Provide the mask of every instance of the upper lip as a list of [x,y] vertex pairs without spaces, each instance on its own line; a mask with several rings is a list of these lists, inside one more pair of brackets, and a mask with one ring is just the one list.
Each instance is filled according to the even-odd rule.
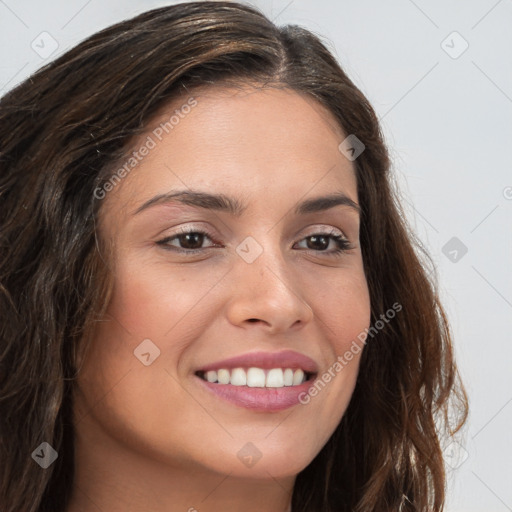
[[230,369],[242,367],[256,367],[264,369],[281,368],[290,368],[295,369],[299,368],[310,373],[318,373],[318,367],[315,361],[306,355],[290,350],[276,352],[252,352],[233,357],[202,366],[198,371],[205,371],[223,369]]

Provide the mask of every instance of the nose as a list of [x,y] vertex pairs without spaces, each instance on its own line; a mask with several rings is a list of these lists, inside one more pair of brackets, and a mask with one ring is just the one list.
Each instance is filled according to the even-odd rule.
[[227,315],[230,322],[234,325],[248,329],[253,328],[263,328],[266,334],[276,334],[305,327],[311,320],[313,316],[313,311],[303,294],[304,290],[300,286],[300,281],[280,255],[274,255],[265,250],[256,260],[249,264],[242,260],[236,262],[236,266],[229,275],[233,286],[232,296],[227,308]]

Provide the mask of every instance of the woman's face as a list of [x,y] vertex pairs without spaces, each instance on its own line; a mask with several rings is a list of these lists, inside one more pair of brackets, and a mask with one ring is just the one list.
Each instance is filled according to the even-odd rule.
[[[175,103],[155,120],[134,148],[133,160],[102,201],[101,236],[114,244],[114,290],[106,318],[100,322],[78,380],[77,407],[86,412],[76,426],[83,436],[96,439],[96,449],[134,454],[185,471],[205,471],[257,478],[294,476],[308,465],[333,433],[346,409],[354,389],[361,354],[352,344],[370,322],[370,302],[359,243],[358,198],[354,165],[337,149],[345,137],[329,113],[313,100],[288,90],[225,89],[209,88]],[[352,349],[352,361],[336,365],[337,359]],[[305,394],[315,381],[323,380],[313,397]],[[300,385],[303,370],[309,380]],[[336,202],[318,199],[337,196]]]

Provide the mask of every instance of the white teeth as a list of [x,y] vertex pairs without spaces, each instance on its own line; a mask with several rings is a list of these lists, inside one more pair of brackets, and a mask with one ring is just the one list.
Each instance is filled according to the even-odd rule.
[[266,379],[266,387],[271,387],[278,388],[284,386],[284,381],[283,370],[279,368],[275,369],[271,369],[268,373]]
[[304,377],[305,377],[304,373],[302,369],[296,369],[293,376],[293,385],[298,385],[304,382]]
[[257,368],[249,368],[247,372],[247,387],[265,387],[265,373],[263,369]]
[[207,371],[205,377],[206,375],[206,380],[209,382],[217,382],[217,372],[215,371]]
[[283,377],[285,386],[292,386],[293,384],[293,370],[289,368],[285,369]]
[[241,368],[236,368],[232,370],[231,375],[230,384],[236,386],[245,386],[247,383],[247,376],[245,370]]
[[235,368],[231,370],[225,369],[211,370],[205,372],[203,378],[210,383],[229,384],[236,386],[279,388],[287,386],[296,386],[305,382],[307,377],[302,369],[298,369],[294,370],[290,368],[283,369],[281,368],[275,368],[267,370],[255,367],[248,368],[250,369],[239,368]]
[[217,373],[218,373],[218,382],[221,384],[229,384],[230,382],[230,374],[229,370],[225,369],[219,369]]

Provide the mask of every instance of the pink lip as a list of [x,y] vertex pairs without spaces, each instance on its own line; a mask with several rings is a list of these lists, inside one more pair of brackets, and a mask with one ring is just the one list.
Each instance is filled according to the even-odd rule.
[[314,360],[300,353],[290,350],[276,352],[254,352],[245,354],[209,364],[201,367],[197,371],[205,371],[223,369],[231,369],[239,367],[247,368],[252,367],[256,367],[264,369],[281,368],[287,368],[296,369],[300,368],[309,373],[318,373],[318,367]]
[[306,381],[300,385],[280,388],[252,388],[245,386],[235,386],[228,384],[211,383],[204,380],[197,376],[196,378],[202,386],[219,397],[240,407],[250,409],[256,412],[269,412],[283,410],[300,403],[300,398],[306,395],[313,382],[312,380]]

